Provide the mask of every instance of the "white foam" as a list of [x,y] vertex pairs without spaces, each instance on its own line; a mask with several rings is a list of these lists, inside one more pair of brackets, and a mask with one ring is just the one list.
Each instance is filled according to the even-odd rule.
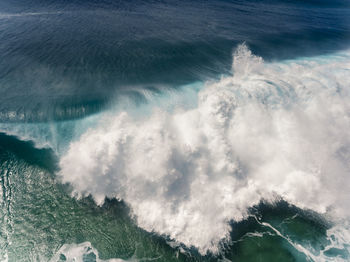
[[[128,261],[130,262],[134,262],[138,261],[134,259],[129,260],[117,259],[116,258],[107,260],[101,260],[99,257],[98,251],[93,247],[92,246],[90,242],[83,242],[85,243],[75,244],[66,244],[61,247],[57,252],[50,260],[50,262],[66,261],[69,262],[80,262],[84,261],[84,257],[86,256],[90,256],[92,255],[95,259],[96,257],[96,262],[124,262]],[[63,256],[65,260],[60,260]]]
[[243,44],[234,54],[233,76],[225,77],[216,83],[207,84],[198,95],[198,105],[191,109],[178,109],[171,112],[156,107],[150,116],[141,119],[133,117],[126,111],[104,117],[96,128],[91,128],[76,141],[71,143],[68,151],[60,160],[62,181],[73,185],[78,196],[91,194],[98,203],[103,203],[105,196],[124,199],[130,206],[139,226],[147,230],[167,235],[188,246],[196,246],[202,254],[208,251],[217,252],[220,241],[228,237],[230,220],[241,220],[246,216],[248,207],[259,203],[260,199],[271,200],[280,197],[302,208],[309,208],[324,213],[332,206],[332,213],[342,217],[350,214],[348,209],[350,186],[349,172],[350,154],[350,101],[349,97],[350,77],[350,57],[347,52],[334,56],[320,57],[275,63],[266,63],[260,58],[253,55]]
[[0,13],[0,19],[7,19],[19,17],[23,17],[38,16],[56,15],[62,14],[64,12],[24,12],[20,13]]

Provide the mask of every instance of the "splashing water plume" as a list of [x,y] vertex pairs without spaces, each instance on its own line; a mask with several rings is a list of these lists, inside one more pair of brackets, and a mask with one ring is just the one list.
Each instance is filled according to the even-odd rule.
[[219,251],[221,240],[228,239],[230,230],[229,222],[243,220],[248,214],[248,209],[263,200],[272,202],[281,198],[301,208],[308,208],[324,214],[331,208],[333,218],[343,218],[348,216],[349,190],[350,131],[349,52],[344,52],[336,55],[271,63],[265,63],[262,58],[253,55],[246,45],[240,45],[234,53],[233,62],[233,76],[227,76],[215,83],[207,83],[199,93],[197,106],[187,109],[178,108],[170,112],[156,107],[148,117],[136,118],[126,112],[119,112],[104,117],[97,127],[90,129],[76,141],[71,143],[69,149],[60,160],[60,176],[63,182],[72,184],[77,196],[91,195],[101,205],[106,197],[115,197],[124,200],[130,206],[139,226],[147,230],[163,234],[188,246],[194,246],[202,253]]

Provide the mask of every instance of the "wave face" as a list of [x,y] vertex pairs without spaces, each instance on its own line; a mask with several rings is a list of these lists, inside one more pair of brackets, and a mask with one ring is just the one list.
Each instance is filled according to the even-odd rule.
[[139,226],[147,230],[166,236],[189,247],[194,246],[203,254],[209,251],[215,253],[219,252],[220,246],[230,239],[230,221],[240,221],[248,216],[250,208],[262,201],[273,202],[283,199],[301,208],[311,209],[337,220],[347,218],[349,198],[350,118],[349,76],[350,64],[350,52],[343,52],[332,55],[267,63],[261,57],[253,55],[244,43],[234,51],[232,69],[234,75],[225,77],[218,81],[205,84],[198,94],[198,101],[188,109],[176,108],[171,111],[156,107],[148,116],[136,117],[127,112],[112,113],[104,117],[97,126],[88,130],[76,141],[71,143],[68,150],[61,158],[59,175],[64,183],[69,182],[74,188],[74,193],[78,196],[92,195],[98,204],[102,204],[106,196],[122,199],[129,205]]

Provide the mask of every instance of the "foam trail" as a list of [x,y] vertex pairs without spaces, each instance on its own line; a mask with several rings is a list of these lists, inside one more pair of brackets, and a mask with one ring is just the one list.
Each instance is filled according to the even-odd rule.
[[3,19],[7,19],[19,17],[23,17],[38,16],[56,15],[59,15],[63,13],[64,12],[25,12],[21,13],[0,13],[0,20]]
[[98,253],[96,249],[92,247],[91,243],[87,242],[83,242],[85,243],[77,244],[66,244],[61,247],[55,255],[51,258],[50,262],[68,261],[66,262],[85,261],[87,257],[88,259],[89,257],[91,262],[92,260],[90,259],[95,259],[92,261],[101,262],[127,262],[125,261],[134,262],[138,261],[133,259],[129,260],[115,259],[103,260],[99,259],[99,257]]
[[68,151],[60,160],[62,182],[72,183],[77,196],[91,194],[98,203],[102,203],[106,196],[124,199],[130,206],[139,226],[147,230],[167,235],[188,246],[196,246],[201,253],[220,251],[220,241],[228,238],[230,228],[228,223],[231,219],[238,221],[247,217],[247,209],[264,199],[270,201],[281,197],[298,207],[311,209],[325,214],[329,209],[333,215],[339,218],[348,217],[350,154],[350,101],[349,97],[350,77],[350,57],[348,52],[334,55],[267,64],[259,57],[253,55],[245,45],[240,45],[234,54],[233,76],[223,77],[219,82],[207,84],[198,94],[198,103],[191,109],[178,108],[170,112],[156,107],[149,117],[135,118],[127,112],[120,112],[104,117],[96,128],[89,129],[76,141],[71,143]]
[[[271,225],[270,224],[265,222],[261,222],[257,219],[256,219],[258,223],[270,229],[277,235],[284,239],[297,250],[302,253],[305,254],[309,262],[310,261],[316,261],[316,259],[317,257],[310,252],[305,248],[302,245],[293,243],[293,242],[290,238],[286,237],[279,231]],[[312,259],[314,260],[311,260]]]

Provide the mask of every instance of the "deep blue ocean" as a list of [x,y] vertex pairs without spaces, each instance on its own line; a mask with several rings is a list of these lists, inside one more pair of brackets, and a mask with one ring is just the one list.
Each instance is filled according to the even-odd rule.
[[350,1],[343,0],[121,0],[0,0],[0,261],[255,261],[350,261],[350,22]]

